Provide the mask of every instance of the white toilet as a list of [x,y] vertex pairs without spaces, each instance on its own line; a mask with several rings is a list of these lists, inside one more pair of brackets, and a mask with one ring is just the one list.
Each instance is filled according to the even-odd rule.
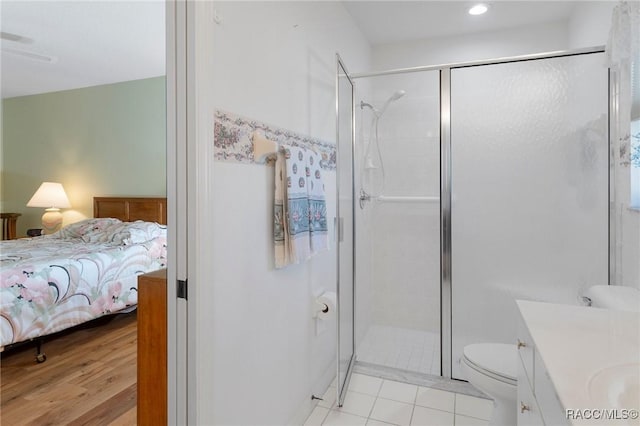
[[468,381],[477,388],[494,399],[494,411],[489,425],[512,426],[516,424],[517,371],[518,354],[516,346],[511,344],[489,343],[479,343],[465,346],[461,362],[463,374]]

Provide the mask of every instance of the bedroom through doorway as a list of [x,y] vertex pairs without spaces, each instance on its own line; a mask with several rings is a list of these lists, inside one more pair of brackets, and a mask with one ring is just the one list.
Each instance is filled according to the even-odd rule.
[[[17,214],[14,238],[0,242],[0,306],[0,423],[113,424],[138,424],[138,393],[145,382],[138,375],[166,357],[166,323],[163,342],[160,320],[145,329],[142,339],[151,339],[154,345],[143,343],[143,351],[155,354],[139,366],[139,338],[147,313],[166,318],[166,288],[143,310],[141,276],[149,273],[160,274],[168,265],[167,212],[167,5],[163,2],[42,2],[2,1],[2,56],[1,60],[2,128],[0,167],[0,212]],[[62,189],[63,201],[34,202],[44,183],[54,183]],[[57,208],[62,220],[53,229],[43,216],[45,209]],[[167,416],[167,373],[163,389],[155,385],[157,393],[165,395],[165,407],[154,410]]]

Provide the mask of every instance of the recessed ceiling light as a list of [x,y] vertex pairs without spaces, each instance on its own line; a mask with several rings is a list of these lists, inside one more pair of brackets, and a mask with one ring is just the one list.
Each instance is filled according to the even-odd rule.
[[488,6],[485,4],[478,4],[471,7],[467,12],[471,15],[480,15],[486,13],[488,10]]

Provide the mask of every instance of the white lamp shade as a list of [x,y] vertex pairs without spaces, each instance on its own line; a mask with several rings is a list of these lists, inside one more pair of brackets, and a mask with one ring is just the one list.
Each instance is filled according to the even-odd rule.
[[43,182],[27,204],[27,207],[61,208],[70,208],[71,206],[68,198],[61,183],[51,182]]

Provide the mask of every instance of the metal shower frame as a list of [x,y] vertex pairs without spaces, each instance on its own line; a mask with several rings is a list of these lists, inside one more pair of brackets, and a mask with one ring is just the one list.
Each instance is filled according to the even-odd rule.
[[[606,52],[604,46],[592,47],[535,54],[514,56],[485,60],[393,69],[384,71],[355,73],[349,75],[351,81],[363,78],[429,71],[438,71],[440,75],[440,215],[441,298],[440,302],[441,326],[441,377],[452,379],[452,282],[451,185],[451,71],[455,69],[500,64],[557,58]],[[609,207],[608,220],[609,247],[608,251],[609,263],[609,284],[613,283],[616,272],[615,249],[616,245],[615,220]],[[608,143],[610,148],[613,137],[612,132],[614,128],[611,124],[617,122],[617,99],[615,95],[615,78],[609,69],[609,122]],[[609,196],[610,205],[615,192],[614,170],[609,160]],[[355,114],[352,113],[352,129],[355,129]],[[355,312],[355,291],[353,297]]]

